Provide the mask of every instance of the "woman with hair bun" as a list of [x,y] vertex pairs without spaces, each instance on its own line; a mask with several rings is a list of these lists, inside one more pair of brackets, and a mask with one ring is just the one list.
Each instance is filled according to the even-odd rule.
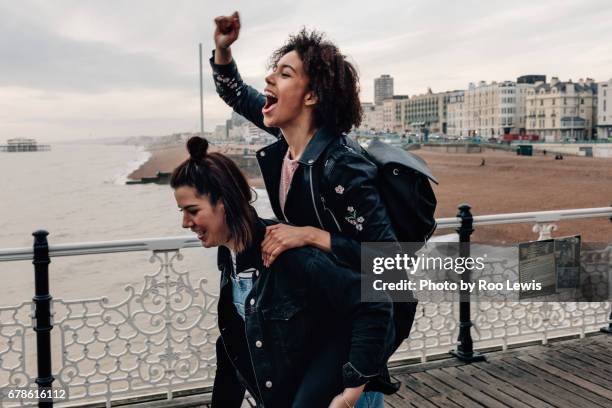
[[[360,273],[338,265],[322,250],[309,246],[291,249],[280,254],[272,265],[264,266],[261,249],[266,227],[276,223],[259,218],[251,205],[253,198],[247,181],[234,162],[222,154],[208,151],[208,141],[195,136],[187,142],[190,157],[175,169],[170,180],[178,207],[183,213],[182,226],[196,233],[203,247],[218,247],[218,265],[221,273],[218,306],[218,322],[220,334],[216,347],[217,369],[214,383],[212,404],[214,408],[240,408],[246,389],[257,402],[257,407],[274,408],[340,408],[353,407],[361,394],[365,383],[380,376],[383,372],[395,338],[391,301],[385,293],[378,302],[360,302],[361,280]],[[349,347],[348,355],[344,361],[333,355],[319,355],[333,349],[320,347],[324,343]],[[338,362],[330,372],[329,365],[313,366],[313,361]]]
[[[278,219],[290,224],[278,224],[267,227],[262,249],[265,266],[273,264],[278,256],[289,249],[310,244],[326,252],[338,263],[359,271],[362,242],[396,242],[397,238],[377,187],[377,167],[351,146],[345,134],[361,123],[362,110],[359,98],[359,80],[357,71],[337,47],[320,32],[302,29],[272,54],[269,65],[271,72],[265,78],[266,86],[263,94],[243,82],[229,47],[238,39],[241,27],[239,15],[236,11],[232,16],[217,16],[214,37],[216,48],[210,61],[217,93],[235,111],[263,130],[277,137],[278,141],[257,151],[257,157],[273,211]],[[416,303],[394,303],[394,316],[396,335],[394,350],[408,337],[416,310]],[[390,394],[398,390],[399,384],[393,384],[387,374],[385,381],[369,382],[366,389]],[[357,407],[383,408],[383,399],[380,393],[367,393]]]

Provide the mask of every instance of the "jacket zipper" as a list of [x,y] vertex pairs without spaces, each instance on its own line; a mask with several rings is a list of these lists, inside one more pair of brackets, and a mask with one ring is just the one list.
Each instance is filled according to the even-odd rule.
[[312,171],[312,166],[309,166],[309,177],[312,202],[320,227],[324,230],[325,229],[321,220],[317,207],[314,193]]
[[323,207],[331,216],[338,230],[338,232],[342,232],[342,230],[336,218],[333,213],[325,204],[325,200],[323,196],[320,197],[323,205]]
[[[289,222],[286,216],[284,209],[284,205],[281,206],[281,211],[284,218],[285,222]],[[285,197],[285,203],[284,203],[285,205],[291,188],[291,183],[290,184]],[[279,207],[280,205],[280,190],[279,192]]]

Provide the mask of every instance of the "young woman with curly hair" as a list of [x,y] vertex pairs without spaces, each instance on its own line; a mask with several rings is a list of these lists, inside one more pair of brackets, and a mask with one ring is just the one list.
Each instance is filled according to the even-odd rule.
[[[230,47],[238,38],[240,31],[240,20],[237,12],[230,16],[216,18],[215,42],[216,48],[210,61],[217,91],[221,98],[238,113],[265,131],[278,137],[278,141],[257,151],[257,157],[272,207],[276,216],[287,224],[268,225],[262,247],[264,265],[270,266],[280,254],[289,249],[309,245],[322,249],[338,263],[360,270],[361,242],[393,242],[397,240],[383,202],[376,186],[377,168],[348,142],[346,133],[360,124],[362,112],[359,96],[359,81],[357,71],[336,46],[318,32],[303,29],[288,39],[287,43],[272,53],[270,61],[271,73],[265,77],[266,85],[264,95],[243,82],[238,72]],[[395,349],[409,335],[417,303],[394,303],[394,316],[396,336]],[[365,392],[356,407],[383,407],[382,394]],[[397,390],[397,384],[376,380],[366,384],[366,391],[381,391],[388,394]]]

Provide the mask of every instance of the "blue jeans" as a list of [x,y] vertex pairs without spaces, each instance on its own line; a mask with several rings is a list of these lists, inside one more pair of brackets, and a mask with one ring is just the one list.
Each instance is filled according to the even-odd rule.
[[384,404],[383,393],[377,392],[369,391],[371,392],[364,392],[360,398],[355,405],[354,408],[384,408]]

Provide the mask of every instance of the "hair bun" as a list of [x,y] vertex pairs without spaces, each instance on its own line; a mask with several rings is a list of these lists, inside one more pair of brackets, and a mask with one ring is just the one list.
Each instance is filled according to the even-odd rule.
[[190,155],[191,160],[198,162],[202,161],[206,156],[209,145],[209,142],[205,139],[199,136],[194,136],[189,139],[187,143],[187,149]]

